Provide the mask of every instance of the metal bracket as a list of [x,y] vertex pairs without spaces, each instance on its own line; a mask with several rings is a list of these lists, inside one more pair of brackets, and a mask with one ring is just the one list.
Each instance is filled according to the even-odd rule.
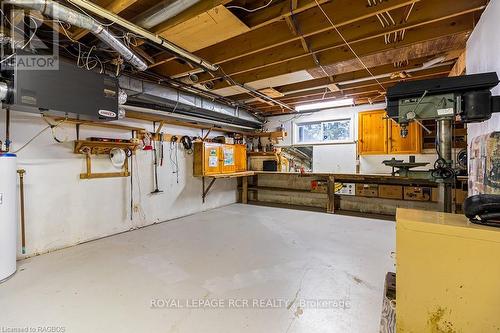
[[202,200],[204,204],[205,202],[205,198],[207,197],[208,193],[215,182],[216,180],[216,178],[212,178],[210,182],[206,188],[205,183],[205,177],[202,177]]

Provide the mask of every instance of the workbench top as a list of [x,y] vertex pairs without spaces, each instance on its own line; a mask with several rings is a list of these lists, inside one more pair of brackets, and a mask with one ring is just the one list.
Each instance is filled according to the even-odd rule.
[[335,180],[344,181],[359,182],[363,182],[370,181],[375,183],[382,182],[412,184],[424,185],[431,186],[436,186],[436,183],[432,181],[424,179],[417,179],[404,177],[394,176],[390,174],[371,174],[339,173],[310,173],[288,172],[254,171],[256,175],[285,175],[289,176],[310,177],[334,177]]
[[492,235],[496,241],[500,241],[500,228],[480,225],[471,223],[465,215],[461,214],[454,214],[423,210],[397,208],[396,219],[398,224],[406,228],[416,231],[420,231],[427,232],[431,230],[438,231],[436,232],[442,231],[449,235],[462,236],[466,236],[470,237],[479,233],[492,233],[495,235]]

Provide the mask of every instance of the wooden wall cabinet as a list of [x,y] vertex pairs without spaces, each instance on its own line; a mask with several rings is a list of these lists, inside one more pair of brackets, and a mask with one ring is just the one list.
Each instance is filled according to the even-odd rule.
[[386,154],[388,150],[387,129],[387,120],[384,118],[386,114],[384,110],[378,110],[376,111],[372,111],[359,113],[358,140],[358,144],[359,154],[368,155],[375,155]]
[[385,110],[372,111],[359,113],[358,142],[358,152],[360,155],[411,154],[417,154],[421,153],[422,147],[422,132],[421,128],[417,123],[413,122],[408,126],[408,137],[402,138],[400,134],[400,127],[397,123],[390,119],[386,119],[386,114]]
[[194,176],[198,177],[239,172],[246,171],[246,149],[244,145],[236,145],[202,142],[195,142],[194,145],[194,168],[193,166]]

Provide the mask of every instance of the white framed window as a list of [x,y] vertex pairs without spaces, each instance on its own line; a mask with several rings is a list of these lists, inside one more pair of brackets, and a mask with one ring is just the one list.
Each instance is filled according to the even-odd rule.
[[295,133],[294,138],[294,144],[310,144],[333,143],[344,143],[353,141],[353,122],[352,118],[346,118],[342,119],[295,123],[294,130]]

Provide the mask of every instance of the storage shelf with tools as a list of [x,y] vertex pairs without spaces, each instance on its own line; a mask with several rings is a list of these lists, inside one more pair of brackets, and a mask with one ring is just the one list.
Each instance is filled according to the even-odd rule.
[[[131,176],[128,167],[128,156],[134,153],[138,146],[138,144],[134,142],[123,142],[105,141],[83,140],[76,140],[74,144],[74,153],[79,154],[84,154],[86,158],[86,172],[80,174],[80,179],[94,179],[103,178],[126,177]],[[125,151],[127,157],[124,160],[121,172],[92,173],[92,162],[91,155],[109,155],[113,149],[121,149]]]
[[[466,125],[455,121],[453,132],[453,148],[467,148],[467,130]],[[428,133],[423,130],[423,149],[435,149],[436,131],[436,122],[433,120],[424,120],[422,124],[432,132]]]

